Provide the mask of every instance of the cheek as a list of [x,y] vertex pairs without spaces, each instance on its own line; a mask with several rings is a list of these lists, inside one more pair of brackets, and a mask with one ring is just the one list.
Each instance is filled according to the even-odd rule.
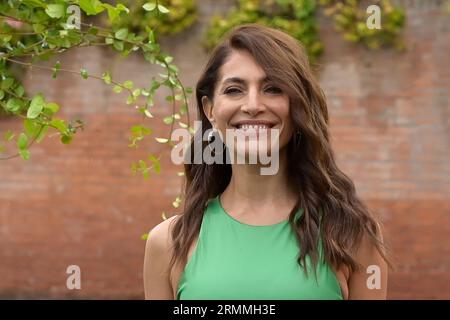
[[289,100],[290,99],[286,98],[279,101],[273,106],[277,106],[273,109],[273,111],[283,123],[285,128],[290,127],[292,127],[293,122],[290,113],[290,109]]
[[217,127],[222,130],[226,129],[228,124],[232,117],[235,111],[233,107],[226,104],[217,104],[215,107],[215,111],[213,111],[214,118],[216,123],[216,127]]
[[280,138],[280,143],[285,144],[283,143],[287,143],[290,139],[292,135],[294,130],[294,126],[292,118],[289,111],[290,111],[289,101],[290,100],[286,99],[281,103],[277,105],[280,106],[277,108],[276,113],[280,119],[283,124],[283,127],[282,132]]

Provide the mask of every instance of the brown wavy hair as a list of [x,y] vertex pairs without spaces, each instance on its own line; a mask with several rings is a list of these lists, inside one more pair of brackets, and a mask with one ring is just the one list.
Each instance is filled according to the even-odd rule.
[[[356,194],[354,183],[337,167],[333,151],[330,144],[328,128],[329,118],[325,97],[310,67],[305,50],[297,40],[282,31],[256,24],[244,24],[230,31],[221,42],[212,52],[196,87],[196,96],[198,113],[203,127],[194,136],[187,154],[192,164],[185,164],[184,211],[175,221],[171,232],[173,248],[170,268],[177,263],[186,263],[189,249],[199,232],[204,211],[208,201],[223,192],[230,181],[232,172],[230,164],[193,164],[192,159],[201,154],[208,143],[202,141],[203,133],[212,127],[203,110],[201,99],[205,95],[213,102],[214,90],[220,75],[220,68],[234,50],[247,50],[270,78],[289,95],[290,111],[295,131],[301,130],[301,143],[295,143],[292,137],[287,146],[288,160],[289,183],[298,196],[298,201],[289,216],[289,221],[295,232],[300,249],[297,261],[307,273],[305,258],[309,256],[315,267],[320,256],[330,264],[338,267],[345,264],[351,272],[360,267],[355,258],[355,253],[365,233],[386,260],[385,250],[378,224],[366,206]],[[201,139],[203,148],[195,155],[194,140]],[[304,209],[300,219],[294,221],[295,212],[300,208]],[[322,240],[323,256],[319,248],[319,240]]]

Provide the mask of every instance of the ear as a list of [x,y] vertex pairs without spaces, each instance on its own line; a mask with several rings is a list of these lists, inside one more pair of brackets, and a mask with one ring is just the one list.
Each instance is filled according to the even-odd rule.
[[211,123],[212,124],[216,123],[212,112],[212,103],[208,97],[207,96],[203,96],[201,101],[202,101],[203,110],[206,116]]

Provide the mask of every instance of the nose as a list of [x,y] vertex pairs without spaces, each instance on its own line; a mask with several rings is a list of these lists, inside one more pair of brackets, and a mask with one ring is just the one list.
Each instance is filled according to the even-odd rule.
[[242,104],[241,110],[253,116],[261,112],[264,108],[260,95],[258,91],[259,90],[249,90],[249,91],[246,103]]

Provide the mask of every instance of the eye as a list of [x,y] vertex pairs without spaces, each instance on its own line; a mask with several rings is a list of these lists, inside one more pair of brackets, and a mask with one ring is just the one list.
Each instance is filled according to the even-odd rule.
[[265,91],[268,92],[275,94],[279,94],[283,92],[282,91],[280,88],[273,86],[269,86],[271,87],[267,87]]
[[226,89],[224,93],[227,94],[235,94],[241,92],[240,89],[236,88],[230,88]]

